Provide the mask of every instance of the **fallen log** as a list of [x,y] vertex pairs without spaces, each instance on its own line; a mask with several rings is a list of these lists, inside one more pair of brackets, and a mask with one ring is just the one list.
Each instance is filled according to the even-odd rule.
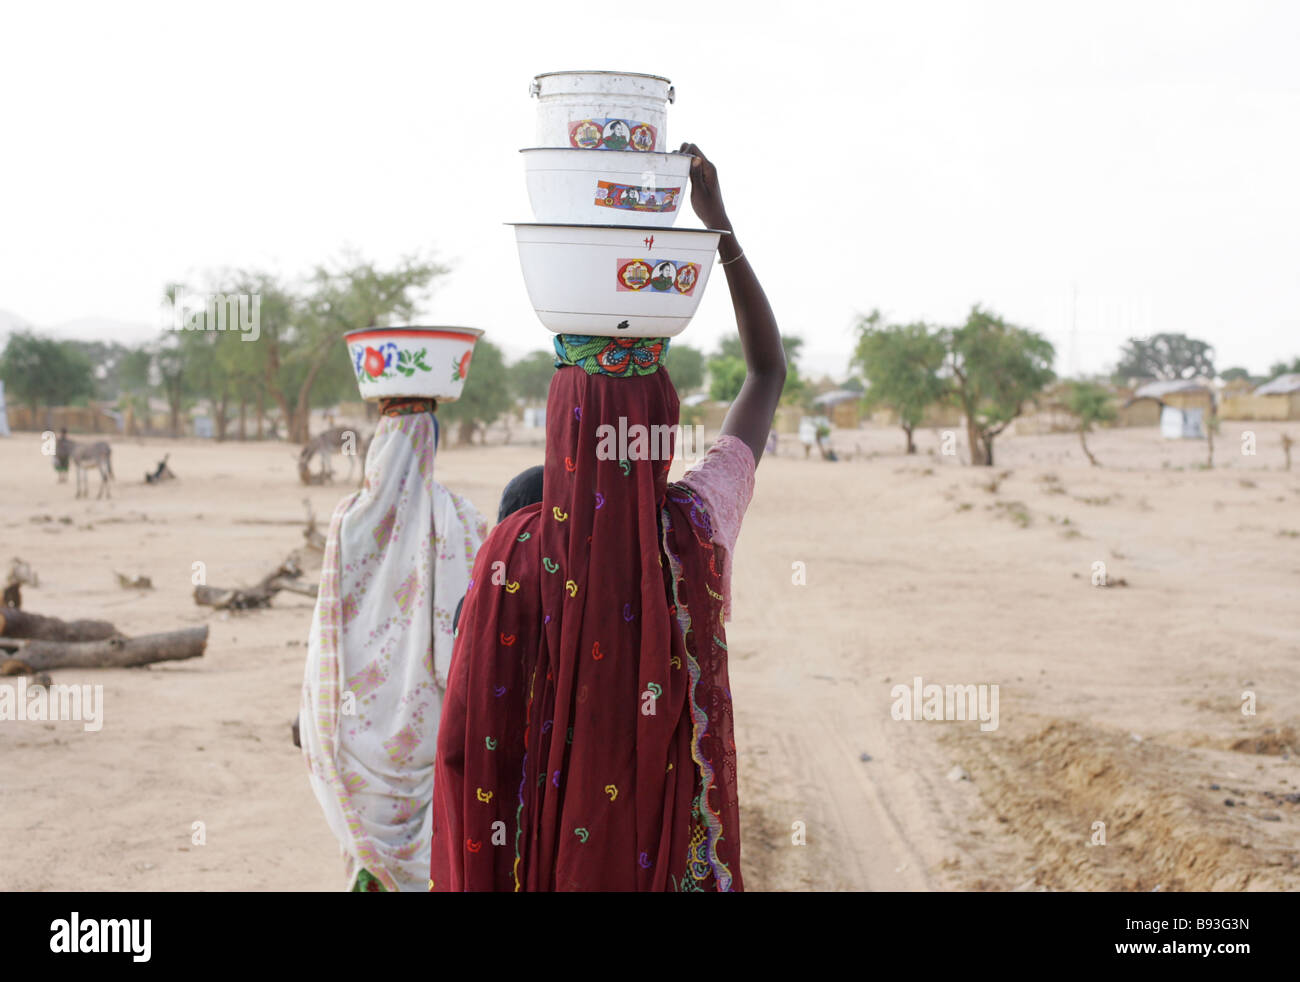
[[154,484],[169,480],[176,480],[176,475],[169,469],[168,462],[170,454],[168,452],[159,463],[154,472],[145,472],[145,480],[147,484]]
[[58,668],[132,667],[161,661],[182,660],[203,656],[206,646],[209,627],[201,627],[144,635],[133,638],[115,638],[101,641],[69,642],[38,640],[0,639],[0,648],[5,649],[34,671]]
[[105,621],[91,620],[64,621],[58,618],[40,615],[16,608],[5,608],[0,611],[0,637],[39,639],[62,642],[79,642],[101,640],[124,637],[113,624]]
[[115,571],[114,572],[120,586],[124,589],[129,589],[150,590],[154,589],[151,578],[142,574],[134,577]]
[[318,584],[304,583],[300,580],[280,577],[273,581],[271,585],[277,589],[294,593],[316,599],[318,592]]
[[14,677],[19,676],[28,676],[33,684],[48,686],[53,682],[47,672],[36,672],[28,665],[18,659],[7,659],[0,666],[0,676]]
[[213,607],[217,609],[247,609],[268,607],[272,598],[278,590],[267,584],[261,584],[248,590],[235,589],[226,589],[204,586],[196,586],[193,595],[196,604]]
[[277,568],[256,585],[246,589],[224,589],[203,585],[194,587],[193,596],[196,604],[222,609],[248,609],[269,607],[274,594],[284,590],[315,598],[317,594],[317,585],[301,583],[302,569],[291,555]]

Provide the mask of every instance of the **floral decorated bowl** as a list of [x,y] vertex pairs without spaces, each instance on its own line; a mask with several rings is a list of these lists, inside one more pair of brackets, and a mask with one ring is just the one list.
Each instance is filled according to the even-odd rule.
[[351,331],[344,335],[362,399],[371,400],[399,397],[431,398],[441,403],[456,401],[462,393],[474,347],[483,330],[473,328],[439,326],[435,327],[375,327]]

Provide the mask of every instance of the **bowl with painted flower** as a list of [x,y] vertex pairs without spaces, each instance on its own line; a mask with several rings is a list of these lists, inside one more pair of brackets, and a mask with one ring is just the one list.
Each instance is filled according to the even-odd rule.
[[456,326],[412,327],[372,327],[346,332],[345,337],[352,366],[362,398],[369,401],[399,397],[431,398],[441,403],[453,402],[461,396],[476,342],[483,333],[480,329]]

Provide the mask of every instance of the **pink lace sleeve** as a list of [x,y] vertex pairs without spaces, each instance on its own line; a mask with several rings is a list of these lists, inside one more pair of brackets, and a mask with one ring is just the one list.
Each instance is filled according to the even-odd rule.
[[712,541],[721,554],[724,616],[729,620],[731,616],[731,574],[734,552],[744,514],[750,502],[754,488],[755,462],[749,447],[739,438],[727,435],[719,438],[700,462],[686,472],[680,483],[688,486],[702,498],[713,529]]

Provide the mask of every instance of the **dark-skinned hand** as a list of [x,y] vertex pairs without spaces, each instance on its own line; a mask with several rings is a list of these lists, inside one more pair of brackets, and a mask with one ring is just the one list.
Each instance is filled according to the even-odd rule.
[[690,192],[691,205],[697,216],[706,228],[728,230],[732,229],[723,202],[716,167],[694,143],[683,143],[679,152],[693,155],[690,170],[691,187]]

